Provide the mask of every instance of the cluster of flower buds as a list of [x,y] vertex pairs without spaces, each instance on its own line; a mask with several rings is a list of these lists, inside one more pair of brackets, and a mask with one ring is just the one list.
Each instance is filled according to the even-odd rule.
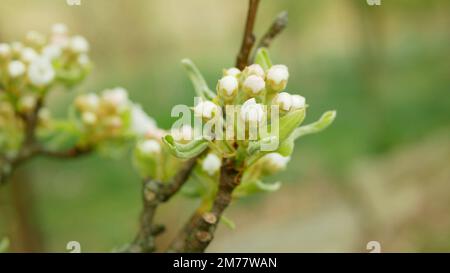
[[[163,141],[167,149],[176,157],[184,159],[200,156],[200,165],[196,172],[196,176],[200,181],[198,185],[209,185],[214,188],[218,183],[204,183],[218,178],[223,159],[232,160],[243,169],[242,185],[237,188],[236,195],[243,195],[260,190],[267,191],[275,190],[280,186],[276,183],[268,184],[261,181],[266,176],[274,174],[285,169],[294,148],[294,141],[301,136],[321,131],[331,124],[335,116],[335,111],[325,113],[320,120],[315,123],[300,127],[305,117],[307,105],[304,97],[297,94],[291,94],[285,91],[289,77],[288,67],[280,63],[273,66],[266,49],[261,49],[256,54],[255,63],[248,66],[241,70],[235,67],[223,70],[223,76],[217,81],[216,92],[211,91],[203,77],[193,63],[187,59],[183,61],[196,90],[198,99],[192,109],[195,117],[201,121],[202,128],[193,127],[189,124],[173,127],[170,135],[164,136]],[[256,133],[252,135],[251,124],[256,125]],[[197,192],[213,192],[214,189],[203,189]]]
[[[29,31],[22,40],[9,43],[0,42],[0,103],[1,107],[0,114],[0,139],[6,140],[8,135],[12,135],[18,140],[19,146],[24,134],[24,117],[36,114],[38,125],[37,129],[49,127],[51,122],[49,110],[41,103],[53,86],[60,84],[67,86],[72,86],[82,81],[90,70],[91,64],[88,54],[89,50],[89,44],[83,36],[70,36],[65,24],[54,24],[49,35],[45,35],[36,31]],[[7,114],[12,110],[14,115]]]
[[264,118],[271,105],[278,105],[281,115],[292,110],[297,110],[306,107],[305,98],[299,95],[292,95],[286,92],[281,92],[286,88],[289,76],[288,68],[284,65],[274,65],[265,69],[260,64],[252,64],[241,71],[236,68],[231,68],[224,70],[223,76],[218,82],[217,87],[218,99],[215,101],[220,105],[242,105],[241,113],[241,117],[244,121],[257,122],[261,122]]
[[52,28],[51,35],[45,35],[35,31],[30,31],[22,42],[0,43],[0,52],[1,82],[5,90],[18,93],[25,90],[46,90],[53,84],[58,82],[69,85],[75,84],[82,80],[88,72],[90,67],[90,61],[88,56],[89,48],[89,44],[85,38],[81,36],[69,36],[67,27],[63,24],[56,24]]
[[[141,134],[144,127],[154,126],[151,120],[145,120],[145,114],[138,106],[134,106],[129,100],[127,91],[124,88],[119,87],[105,90],[99,95],[94,93],[90,93],[79,95],[75,100],[75,106],[82,124],[83,130],[89,137],[89,141],[93,143],[97,143],[101,140],[123,136],[128,133],[131,125],[138,127]],[[130,118],[132,112],[138,121],[134,121]],[[135,123],[146,123],[139,126]]]

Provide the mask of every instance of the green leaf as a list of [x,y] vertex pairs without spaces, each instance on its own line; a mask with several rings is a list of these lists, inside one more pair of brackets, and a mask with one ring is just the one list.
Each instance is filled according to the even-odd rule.
[[279,190],[281,186],[281,182],[279,181],[272,183],[266,183],[258,179],[255,180],[246,182],[242,184],[237,188],[233,194],[234,197],[242,197],[257,193],[264,192],[273,192]]
[[321,117],[318,121],[311,124],[300,127],[295,130],[293,134],[294,139],[296,139],[302,136],[306,135],[320,132],[325,129],[332,124],[336,117],[336,111],[326,111]]
[[236,226],[236,223],[235,225],[234,221],[227,217],[223,215],[221,217],[221,221],[228,227],[233,230],[235,230]]
[[204,139],[194,140],[186,144],[184,144],[176,143],[172,136],[170,135],[166,135],[166,136],[162,138],[164,144],[168,147],[170,152],[175,156],[182,159],[188,159],[196,156],[203,152],[208,146],[209,143]]
[[296,110],[289,113],[281,118],[280,119],[279,128],[280,126],[279,135],[279,140],[280,142],[284,142],[303,121],[305,117],[305,112],[306,112],[305,108],[301,108],[303,109]]
[[197,95],[198,96],[204,99],[208,99],[211,100],[215,97],[215,93],[209,88],[204,78],[199,70],[195,65],[190,59],[184,59],[181,61],[188,74],[189,77],[193,84],[195,91]]
[[279,190],[281,186],[281,182],[279,181],[277,181],[273,183],[265,183],[259,180],[255,183],[256,188],[260,191],[267,192],[273,192]]
[[260,65],[265,71],[269,69],[272,65],[272,63],[269,54],[268,49],[263,47],[264,48],[259,48],[256,54],[255,61],[255,63]]
[[0,241],[0,253],[4,253],[8,250],[10,243],[9,239],[6,237],[4,238]]
[[[266,150],[262,150],[262,146],[265,141],[272,140],[269,138],[275,136],[267,136],[256,142],[250,142],[247,152],[249,153],[249,157],[247,163],[248,166],[250,166],[267,153],[275,151],[281,148],[283,144],[296,129],[303,121],[305,117],[305,108],[290,112],[281,118],[280,118],[279,122],[278,143],[278,147],[275,149],[270,151]],[[270,124],[268,130],[263,129],[263,132],[267,132],[273,135],[272,129]]]
[[69,121],[55,121],[52,127],[48,130],[46,129],[39,132],[38,135],[39,139],[43,142],[43,145],[47,148],[51,150],[63,150],[69,148],[74,147],[80,139],[81,133],[78,128],[73,122]]

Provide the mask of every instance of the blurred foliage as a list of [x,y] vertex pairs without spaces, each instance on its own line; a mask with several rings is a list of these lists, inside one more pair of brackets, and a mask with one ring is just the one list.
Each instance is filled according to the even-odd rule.
[[[257,34],[262,34],[278,11],[289,10],[289,24],[287,30],[271,45],[272,58],[286,64],[291,74],[288,92],[302,94],[313,107],[306,118],[306,124],[315,121],[331,104],[340,113],[334,125],[321,135],[301,139],[282,180],[288,182],[274,196],[260,195],[236,204],[226,215],[236,223],[236,230],[219,229],[232,237],[214,242],[210,251],[365,251],[366,241],[378,239],[390,251],[449,251],[450,241],[448,203],[448,141],[435,141],[435,134],[447,139],[450,126],[450,100],[448,96],[450,85],[450,32],[450,2],[443,0],[422,1],[418,0],[382,1],[381,7],[370,7],[362,0],[341,0],[299,1],[280,0],[276,1],[262,1],[257,20]],[[0,41],[17,39],[32,27],[42,31],[55,22],[64,22],[87,37],[92,46],[92,59],[96,66],[88,80],[78,92],[99,90],[106,86],[125,86],[130,92],[130,96],[158,121],[159,125],[167,128],[174,121],[170,116],[171,107],[176,104],[192,104],[193,89],[180,64],[181,58],[190,57],[200,68],[210,86],[214,86],[222,68],[232,66],[239,47],[246,7],[242,0],[217,1],[139,0],[132,1],[110,0],[82,1],[81,7],[68,7],[64,1],[41,0],[32,2],[24,0],[3,0],[0,5]],[[140,182],[133,170],[129,155],[115,161],[91,157],[69,162],[60,162],[38,159],[20,169],[30,174],[35,199],[31,207],[45,239],[45,250],[61,252],[68,241],[78,240],[85,251],[106,251],[129,241],[135,231],[140,207]],[[11,240],[11,250],[21,250],[14,236],[19,235],[9,186],[0,188],[0,237],[7,235]],[[193,205],[181,198],[178,203],[164,208],[158,217],[170,227],[161,240],[168,241]],[[61,116],[75,94],[56,92],[49,102]],[[400,170],[409,175],[403,179],[389,173]],[[363,223],[377,223],[372,229]],[[361,162],[369,162],[366,167],[361,167]]]

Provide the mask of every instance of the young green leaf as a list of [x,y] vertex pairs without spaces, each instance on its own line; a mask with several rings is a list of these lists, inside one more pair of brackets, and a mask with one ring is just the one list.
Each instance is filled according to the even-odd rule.
[[266,183],[258,179],[256,180],[247,182],[242,184],[237,188],[233,194],[234,197],[242,197],[247,196],[251,194],[262,192],[273,192],[278,190],[281,186],[281,182],[279,181],[272,183]]
[[204,78],[199,70],[195,65],[190,59],[184,59],[183,58],[182,63],[187,72],[189,77],[193,84],[195,91],[197,95],[198,96],[204,99],[208,99],[211,100],[215,97],[215,93],[209,88]]
[[[255,143],[250,143],[247,152],[249,152],[249,157],[247,163],[248,167],[254,163],[264,155],[270,152],[277,150],[281,147],[280,144],[282,145],[303,121],[305,117],[305,109],[303,108],[291,112],[281,118],[280,118],[278,126],[279,127],[278,138],[276,139],[278,142],[278,146],[274,149],[269,151],[269,150],[262,149],[264,143],[263,144],[262,140],[266,141],[270,139],[270,135],[265,137]],[[271,125],[269,125],[267,130],[262,129],[262,132],[270,132],[270,134],[275,134],[272,131]],[[272,145],[264,145],[265,147],[269,147]]]
[[170,152],[175,156],[182,159],[188,159],[196,156],[203,152],[208,146],[209,142],[204,139],[194,140],[186,144],[184,144],[176,143],[172,136],[168,135],[162,138],[164,144],[168,147]]
[[221,220],[226,226],[232,230],[235,230],[236,226],[236,223],[235,225],[234,221],[227,217],[223,215],[221,216]]
[[325,129],[332,124],[335,119],[336,115],[336,111],[328,111],[323,114],[319,120],[313,123],[297,128],[293,133],[294,140],[302,136],[306,135],[320,132]]
[[272,65],[272,63],[269,54],[268,49],[263,47],[263,48],[258,49],[255,59],[255,63],[260,65],[265,71],[269,69]]

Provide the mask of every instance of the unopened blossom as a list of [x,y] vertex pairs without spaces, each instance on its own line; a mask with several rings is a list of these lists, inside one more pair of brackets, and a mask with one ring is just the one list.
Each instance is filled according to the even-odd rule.
[[55,72],[52,66],[52,65],[48,59],[40,57],[33,61],[30,65],[28,71],[28,77],[31,83],[32,84],[36,86],[45,86],[51,83],[53,80],[55,76]]
[[26,113],[30,112],[35,108],[37,101],[36,97],[32,95],[25,95],[21,97],[18,102],[18,108],[20,112]]
[[86,66],[90,64],[90,60],[87,54],[80,54],[77,59],[78,64],[80,64],[82,66]]
[[137,147],[142,154],[146,155],[150,155],[159,154],[161,151],[161,146],[159,142],[155,140],[145,140],[141,142],[140,142]]
[[259,76],[255,75],[250,75],[250,76],[246,78],[243,84],[244,91],[248,94],[251,95],[257,95],[261,93],[265,88],[265,82],[263,78]]
[[218,93],[222,95],[222,96],[226,98],[230,98],[234,97],[237,93],[239,87],[239,83],[236,77],[229,75],[228,75],[219,80],[218,85]]
[[271,88],[273,90],[277,92],[284,90],[286,87],[289,76],[289,74],[287,66],[283,65],[274,65],[268,70],[267,75],[267,80],[268,84]]
[[251,98],[244,103],[241,108],[241,114],[240,112],[241,117],[244,121],[255,122],[260,122],[263,120],[264,116],[264,110],[262,105],[257,103],[255,99]]
[[84,124],[89,125],[93,125],[98,122],[97,121],[98,119],[96,114],[92,112],[83,112],[81,118]]
[[14,42],[12,43],[11,44],[11,50],[13,54],[21,54],[22,51],[24,47],[22,43],[20,42]]
[[192,140],[193,138],[193,132],[194,134],[192,127],[189,125],[184,125],[178,128],[172,128],[171,133],[175,141],[182,142],[187,142]]
[[278,94],[277,94],[273,100],[274,104],[279,106],[282,109],[280,110],[288,111],[291,109],[292,105],[292,98],[290,94],[286,92],[282,92]]
[[49,44],[42,49],[42,56],[52,61],[53,60],[61,56],[62,52],[61,47],[55,44]]
[[224,76],[229,76],[238,77],[241,73],[241,72],[238,68],[232,67],[233,68],[226,69],[224,72]]
[[9,44],[4,43],[0,43],[0,57],[5,58],[10,56],[11,52],[11,48]]
[[290,157],[285,157],[278,153],[269,153],[263,157],[265,163],[265,167],[271,172],[277,172],[282,170],[286,168],[287,165],[290,160]]
[[70,39],[70,43],[69,46],[72,51],[76,53],[87,53],[89,50],[89,44],[87,40],[84,37],[80,36],[75,36]]
[[26,40],[27,42],[36,46],[41,46],[46,43],[46,39],[44,35],[36,31],[29,31],[26,35]]
[[278,94],[277,94],[273,100],[273,104],[278,105],[279,105],[282,110],[287,111],[299,109],[305,107],[305,98],[299,95],[292,95],[286,92],[282,92]]
[[202,118],[209,119],[213,118],[215,114],[219,111],[220,111],[219,106],[214,103],[210,101],[200,101],[194,108],[194,113],[196,117],[200,117]]
[[26,68],[23,62],[19,61],[15,60],[17,61],[11,61],[8,65],[8,73],[11,78],[16,78],[21,76],[25,74]]
[[51,43],[60,47],[65,48],[69,45],[69,38],[67,34],[67,26],[64,24],[59,23],[52,26],[52,30]]
[[68,29],[66,25],[62,23],[56,23],[58,24],[54,24],[51,29],[52,33],[52,34],[57,35],[66,35],[68,31]]
[[79,96],[75,101],[75,104],[77,108],[81,111],[97,111],[97,110],[99,106],[99,102],[100,100],[97,94],[93,93],[90,93]]
[[252,64],[244,69],[244,75],[246,76],[255,75],[260,77],[263,78],[265,77],[265,73],[263,69],[260,65],[256,64]]
[[51,117],[51,113],[49,109],[45,107],[44,107],[40,109],[38,113],[38,118],[40,122],[44,123],[49,121]]
[[138,135],[143,135],[141,136],[148,134],[148,133],[157,129],[156,122],[144,112],[141,106],[134,104],[131,110],[131,129],[134,133]]
[[219,157],[215,154],[213,153],[209,153],[204,159],[202,163],[202,170],[209,174],[211,176],[218,172],[221,166],[221,161]]
[[304,97],[299,95],[293,95],[291,96],[292,104],[292,109],[297,109],[304,108],[306,105],[306,101]]
[[36,60],[39,56],[36,51],[33,48],[27,47],[21,51],[21,58],[24,62],[29,63],[31,63]]
[[105,90],[102,95],[102,102],[106,104],[107,105],[119,110],[119,111],[125,108],[128,104],[129,103],[127,91],[124,88],[118,87],[113,89],[107,90]]
[[122,119],[118,116],[111,116],[107,118],[106,118],[105,122],[106,126],[107,126],[111,129],[119,129],[121,128],[123,124]]

